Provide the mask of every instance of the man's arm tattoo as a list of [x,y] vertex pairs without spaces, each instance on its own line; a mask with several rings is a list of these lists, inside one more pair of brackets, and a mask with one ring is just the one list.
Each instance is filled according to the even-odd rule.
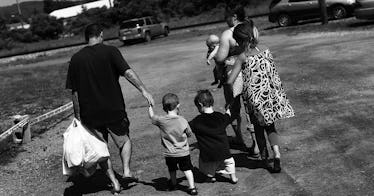
[[146,90],[144,85],[138,76],[132,69],[127,69],[124,75],[124,76],[130,83],[140,91],[142,92]]

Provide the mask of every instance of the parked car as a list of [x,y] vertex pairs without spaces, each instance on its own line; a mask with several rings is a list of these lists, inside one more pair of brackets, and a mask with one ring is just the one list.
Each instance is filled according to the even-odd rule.
[[354,14],[357,19],[374,19],[374,0],[356,0],[356,7],[354,11]]
[[[270,9],[269,20],[271,22],[276,22],[281,26],[287,26],[298,23],[296,21],[311,19],[320,18],[320,9],[318,0],[273,0],[269,8]],[[352,15],[354,8],[355,4],[355,0],[326,0],[326,4],[327,10],[329,17],[335,19],[339,19],[347,17]]]
[[120,23],[119,34],[118,32],[119,39],[123,42],[130,40],[138,39],[142,39],[148,42],[154,37],[162,35],[167,36],[168,36],[169,32],[169,27],[167,23],[158,21],[156,18],[152,17],[144,17],[140,18],[137,18],[124,21]]

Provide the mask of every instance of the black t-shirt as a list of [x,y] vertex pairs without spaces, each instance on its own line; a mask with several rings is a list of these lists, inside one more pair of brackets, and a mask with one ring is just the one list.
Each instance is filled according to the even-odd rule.
[[200,152],[200,157],[203,161],[207,162],[216,161],[220,161],[231,157],[228,138],[226,132],[226,128],[230,122],[230,116],[227,114],[223,114],[218,112],[214,112],[210,114],[205,113],[201,114],[196,117],[190,122],[190,126],[197,139]]
[[102,44],[97,44],[92,46],[87,46],[76,53],[71,59],[67,75],[66,88],[78,92],[78,96],[81,120],[86,124],[92,126],[100,126],[123,119],[126,116],[124,100],[119,82],[119,76],[124,74],[126,70],[130,69],[129,65],[122,56],[119,50],[115,47]]

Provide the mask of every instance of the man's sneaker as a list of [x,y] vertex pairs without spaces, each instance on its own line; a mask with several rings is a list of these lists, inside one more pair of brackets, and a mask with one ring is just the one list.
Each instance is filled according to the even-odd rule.
[[190,195],[198,195],[198,193],[196,187],[195,188],[191,188],[187,190],[187,193]]

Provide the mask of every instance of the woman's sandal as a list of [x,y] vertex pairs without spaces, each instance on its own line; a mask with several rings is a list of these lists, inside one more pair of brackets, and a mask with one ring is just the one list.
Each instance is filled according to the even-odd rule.
[[122,176],[122,180],[128,183],[137,182],[135,183],[139,182],[139,180],[136,176],[132,175],[130,176]]
[[197,188],[195,187],[193,188],[189,188],[187,191],[188,194],[191,195],[198,195]]
[[172,180],[168,180],[168,189],[166,190],[171,191],[175,191],[177,188],[177,184],[174,184],[170,181]]
[[280,173],[281,172],[280,159],[278,158],[274,158],[274,162],[273,173]]
[[215,177],[210,177],[208,175],[205,181],[206,182],[211,183],[215,183],[217,181]]

